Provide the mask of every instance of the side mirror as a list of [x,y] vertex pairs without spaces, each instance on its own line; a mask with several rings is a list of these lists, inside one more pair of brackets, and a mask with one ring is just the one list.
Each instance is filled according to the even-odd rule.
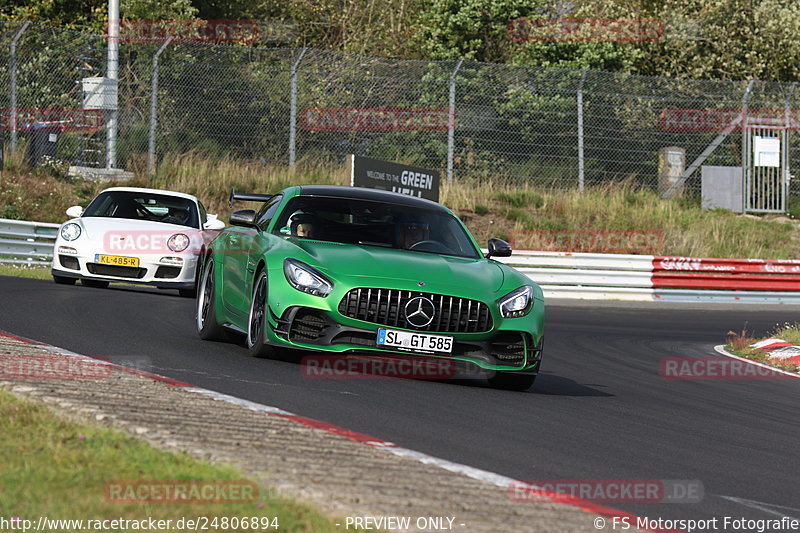
[[231,225],[244,227],[257,228],[255,220],[257,213],[254,209],[244,209],[233,212],[230,216],[229,221]]
[[210,230],[221,230],[225,228],[225,223],[217,218],[217,215],[207,214],[207,220],[203,225],[203,229]]
[[512,253],[512,249],[509,243],[501,239],[495,238],[490,238],[488,241],[488,252],[485,258],[498,257],[509,257]]
[[80,206],[75,205],[77,206],[72,206],[67,209],[66,212],[67,216],[71,218],[77,218],[81,216],[83,212],[83,208]]

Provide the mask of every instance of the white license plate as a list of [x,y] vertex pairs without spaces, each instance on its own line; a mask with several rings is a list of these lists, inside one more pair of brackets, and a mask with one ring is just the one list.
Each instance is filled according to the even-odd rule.
[[379,346],[396,348],[400,350],[427,353],[452,353],[453,337],[386,329],[378,329],[377,342]]

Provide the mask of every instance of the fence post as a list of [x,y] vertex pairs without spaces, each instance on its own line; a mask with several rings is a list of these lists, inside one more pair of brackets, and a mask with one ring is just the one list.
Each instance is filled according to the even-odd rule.
[[108,22],[106,78],[113,83],[113,108],[108,108],[106,112],[107,119],[106,128],[106,169],[112,169],[117,167],[117,157],[118,121],[119,115],[118,102],[119,45],[120,21],[119,14],[120,4],[119,0],[108,0]]
[[782,165],[783,180],[782,201],[782,211],[785,213],[787,209],[789,189],[790,173],[790,150],[789,135],[792,127],[791,122],[791,105],[798,82],[792,82],[790,89],[785,101],[785,130],[782,141],[783,160]]
[[585,182],[584,142],[584,120],[583,97],[583,91],[587,70],[583,69],[579,83],[577,93],[577,115],[578,137],[578,168],[579,190],[584,192]]
[[[740,114],[729,123],[725,128],[704,150],[692,163],[684,172],[679,179],[674,182],[661,196],[662,199],[670,199],[674,193],[703,163],[737,126],[742,124],[743,132],[746,126],[746,116],[748,103],[754,80],[750,80],[742,98],[741,110]],[[745,154],[743,146],[743,165]]]
[[152,67],[151,92],[150,121],[148,141],[148,176],[153,176],[155,171],[156,131],[157,131],[157,98],[159,67],[159,58],[162,53],[174,38],[169,37],[161,46],[153,56]]
[[455,113],[456,87],[456,76],[461,67],[463,62],[463,58],[459,59],[450,77],[449,84],[449,107],[448,130],[447,174],[448,184],[452,184],[453,178],[454,148]]
[[31,23],[27,20],[14,36],[10,45],[9,71],[10,75],[10,107],[11,115],[10,120],[10,151],[12,155],[16,153],[17,147],[17,75],[16,52],[18,42]]
[[308,48],[303,48],[292,67],[291,74],[290,112],[289,148],[289,166],[294,167],[296,160],[296,139],[297,117],[297,79],[299,66]]

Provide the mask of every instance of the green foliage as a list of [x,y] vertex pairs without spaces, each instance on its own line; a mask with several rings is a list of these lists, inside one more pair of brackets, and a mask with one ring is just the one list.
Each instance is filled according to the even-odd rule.
[[[579,1],[543,0],[296,0],[289,2],[250,0],[177,0],[169,3],[158,0],[122,0],[121,13],[125,19],[248,19],[258,21],[264,35],[269,35],[274,25],[289,28],[282,39],[262,43],[313,47],[369,55],[434,60],[466,58],[475,60],[541,66],[553,66],[689,78],[796,80],[800,75],[800,0],[587,0]],[[520,18],[547,19],[612,19],[632,21],[643,19],[663,24],[663,31],[653,39],[639,42],[616,39],[610,26],[608,38],[592,34],[575,40],[539,39],[516,43],[510,36],[509,23]],[[46,0],[16,1],[0,5],[0,16],[8,20],[30,20],[57,26],[103,33],[108,13],[105,0],[50,1]]]

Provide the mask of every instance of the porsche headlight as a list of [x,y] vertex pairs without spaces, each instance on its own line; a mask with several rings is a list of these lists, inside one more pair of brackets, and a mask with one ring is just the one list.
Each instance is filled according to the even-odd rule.
[[78,224],[74,223],[67,223],[60,229],[61,236],[64,240],[69,241],[73,241],[77,239],[81,234],[81,228]]
[[170,237],[167,242],[168,248],[174,252],[180,252],[186,249],[190,245],[190,240],[188,236],[184,234],[175,234]]
[[293,259],[286,259],[284,262],[284,271],[287,281],[296,289],[316,296],[325,297],[331,292],[333,285],[326,277],[309,265]]
[[501,314],[504,318],[516,318],[526,315],[532,307],[533,301],[533,289],[529,286],[525,286],[513,291],[501,299],[498,303]]

